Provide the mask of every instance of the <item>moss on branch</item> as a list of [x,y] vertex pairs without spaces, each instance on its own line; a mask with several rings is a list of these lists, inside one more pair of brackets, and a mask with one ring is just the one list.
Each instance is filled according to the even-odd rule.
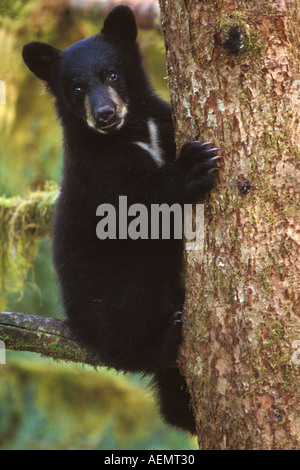
[[49,183],[44,191],[31,192],[25,200],[19,197],[9,198],[0,196],[0,308],[4,308],[7,294],[16,293],[22,294],[23,293],[28,272],[37,253],[40,239],[50,233],[51,225],[58,194],[58,187],[53,183]]

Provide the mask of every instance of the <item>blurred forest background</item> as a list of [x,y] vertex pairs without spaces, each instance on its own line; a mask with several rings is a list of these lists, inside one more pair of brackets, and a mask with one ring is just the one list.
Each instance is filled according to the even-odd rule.
[[[53,99],[45,91],[42,83],[29,72],[22,60],[21,51],[24,44],[32,39],[48,42],[59,48],[67,47],[76,41],[99,32],[103,19],[92,10],[88,12],[73,11],[66,0],[0,0],[0,79],[6,86],[6,103],[0,105],[0,310],[63,318],[51,257],[51,241],[49,235],[49,208],[54,208],[57,189],[60,181],[62,157],[61,130],[53,108]],[[177,449],[196,449],[196,442],[185,434],[171,429],[162,423],[152,396],[146,386],[148,380],[132,376],[119,374],[103,369],[95,371],[86,366],[58,363],[33,354],[6,351],[6,364],[0,364],[0,449]],[[158,28],[139,31],[139,39],[145,58],[145,62],[154,86],[163,97],[168,100],[163,37]],[[32,236],[30,242],[26,238],[31,228],[25,209],[34,202],[34,212],[29,218],[39,217],[40,236]],[[26,220],[26,230],[21,225]]]

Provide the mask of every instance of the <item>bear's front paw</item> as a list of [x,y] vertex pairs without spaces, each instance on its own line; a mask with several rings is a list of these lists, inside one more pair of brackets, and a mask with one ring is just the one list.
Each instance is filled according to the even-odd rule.
[[206,193],[212,189],[215,183],[215,171],[220,168],[219,160],[221,157],[219,154],[219,149],[209,142],[192,141],[185,144],[182,148],[181,153],[177,161],[180,168],[182,177],[184,182],[184,201],[193,202],[203,197]]
[[183,312],[181,311],[176,311],[174,315],[174,323],[172,324],[177,325],[181,326],[182,322],[182,320]]
[[202,172],[202,173],[206,172],[210,173],[218,169],[220,165],[219,165],[218,161],[222,156],[218,155],[219,149],[210,142],[191,141],[183,145],[178,161],[179,164],[187,170],[196,170],[197,173]]

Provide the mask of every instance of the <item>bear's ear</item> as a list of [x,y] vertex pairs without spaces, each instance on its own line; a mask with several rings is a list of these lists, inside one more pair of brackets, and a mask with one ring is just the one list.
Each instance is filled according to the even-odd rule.
[[117,40],[127,40],[133,42],[136,40],[137,34],[137,29],[136,22],[134,14],[130,8],[123,5],[121,5],[114,8],[109,14],[105,20],[103,28],[101,32],[104,36]]
[[59,61],[61,55],[61,51],[45,43],[36,41],[32,41],[24,45],[22,52],[23,58],[24,61],[30,70],[39,78],[43,80],[48,82],[50,77],[51,72],[53,65]]

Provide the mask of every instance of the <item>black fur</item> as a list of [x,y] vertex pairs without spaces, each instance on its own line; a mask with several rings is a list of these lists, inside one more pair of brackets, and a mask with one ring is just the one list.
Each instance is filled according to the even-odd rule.
[[[23,57],[30,70],[47,83],[48,87],[56,99],[56,109],[61,120],[64,136],[64,161],[63,176],[53,229],[53,257],[61,289],[63,305],[70,324],[79,339],[98,354],[102,362],[119,370],[148,373],[154,373],[154,382],[159,393],[162,412],[168,422],[191,432],[195,431],[194,419],[189,407],[189,397],[184,379],[176,367],[176,359],[181,339],[181,322],[175,312],[181,310],[184,302],[183,259],[183,245],[181,240],[99,240],[96,235],[96,207],[103,203],[111,203],[117,208],[119,195],[126,195],[129,204],[140,203],[149,207],[153,203],[184,203],[196,201],[214,186],[214,170],[218,166],[215,152],[209,145],[198,142],[185,144],[176,162],[170,107],[155,95],[148,82],[136,41],[136,24],[131,9],[117,6],[109,15],[100,34],[77,43],[63,51],[39,42],[27,43],[23,49]],[[159,167],[148,152],[135,142],[149,142],[148,119],[156,123],[165,164]],[[109,86],[114,89],[118,97],[128,110],[123,123],[118,129],[119,113],[108,93]],[[88,97],[91,117],[96,123],[94,128],[88,125],[84,97]],[[110,117],[102,112],[109,109]],[[100,111],[102,120],[96,120]]]

